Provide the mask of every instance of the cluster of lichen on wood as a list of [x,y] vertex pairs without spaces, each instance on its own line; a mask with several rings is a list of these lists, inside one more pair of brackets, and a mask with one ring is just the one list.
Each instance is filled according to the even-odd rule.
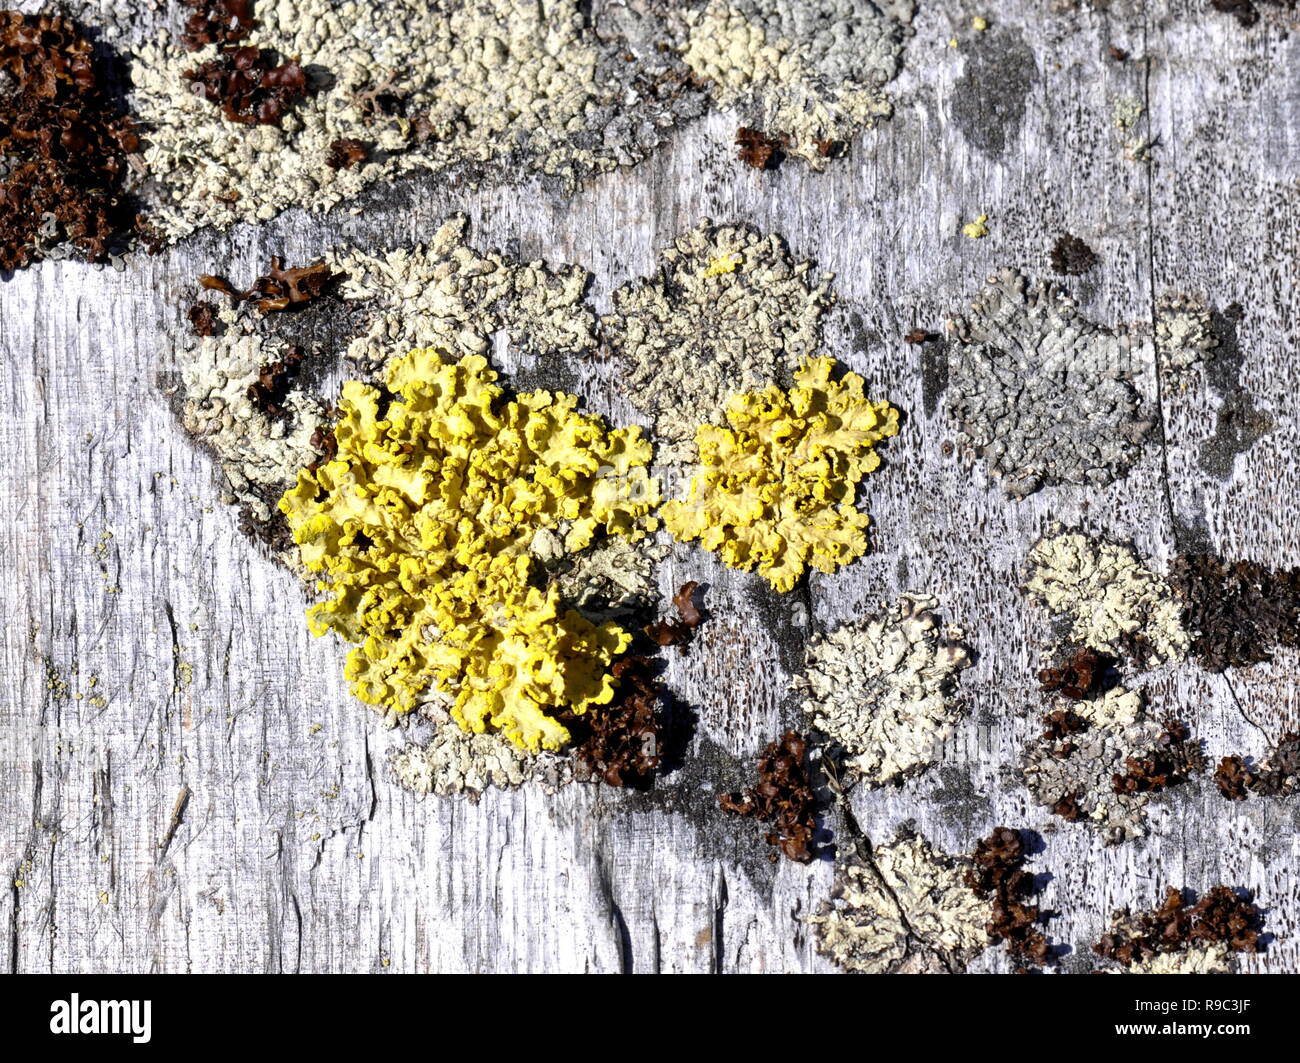
[[[676,596],[677,619],[636,620],[651,602],[658,526],[789,593],[812,566],[830,575],[866,552],[866,517],[857,508],[857,483],[881,463],[875,448],[896,431],[897,411],[865,396],[862,379],[816,354],[833,290],[773,237],[707,222],[676,239],[657,278],[625,284],[602,319],[584,307],[584,270],[520,264],[467,246],[463,219],[452,219],[427,247],[377,256],[343,250],[318,266],[287,271],[279,261],[245,293],[213,277],[202,283],[232,299],[218,315],[233,331],[199,341],[208,358],[268,338],[246,322],[334,293],[369,307],[372,318],[347,353],[371,378],[347,384],[338,403],[315,401],[292,385],[303,355],[294,347],[255,367],[244,357],[250,415],[300,441],[310,425],[311,461],[287,455],[302,470],[278,503],[294,545],[285,558],[323,580],[311,623],[354,644],[345,673],[363,702],[437,721],[433,742],[401,752],[394,763],[407,786],[437,793],[579,779],[648,787],[661,767],[665,724],[653,651],[680,642],[701,619],[692,584]],[[1258,660],[1295,637],[1295,575],[1180,557],[1167,580],[1146,568],[1131,547],[1051,528],[1029,556],[1026,589],[1055,615],[1061,642],[1038,676],[1049,702],[1042,736],[1027,745],[1024,772],[1030,791],[1063,820],[1093,823],[1110,843],[1142,835],[1151,797],[1206,770],[1199,744],[1180,720],[1147,710],[1142,690],[1124,688],[1121,663],[1149,666],[1195,654],[1212,668]],[[720,799],[722,810],[760,820],[773,851],[801,863],[816,859],[823,790],[888,784],[926,769],[966,711],[957,682],[971,655],[961,628],[941,625],[934,596],[910,594],[812,639],[794,684],[811,731],[790,731],[762,751],[753,783]],[[545,390],[508,394],[482,354],[501,330],[521,349],[578,354],[604,344],[623,372],[629,398],[652,418],[650,437],[578,412],[575,396]],[[978,945],[1005,940],[1018,963],[1040,966],[1052,958],[1020,872],[973,871],[976,910],[1002,913],[955,951],[903,944],[902,957],[941,955],[950,967]],[[1008,275],[996,298],[973,310],[986,321],[964,335],[993,346],[1035,321],[1034,299],[1046,299],[1050,328],[1067,327],[1065,346],[1114,338],[1064,321],[1056,294]],[[1261,766],[1226,759],[1215,779],[1226,796],[1290,791],[1288,752]],[[661,501],[658,471],[685,467],[689,485],[677,499]],[[784,344],[748,343],[742,323],[759,314]],[[241,380],[227,362],[218,374],[236,392]],[[631,564],[622,585],[611,561]],[[687,427],[691,411],[714,422]],[[718,368],[742,390],[727,393]],[[1015,849],[1007,833],[993,850]],[[207,409],[195,393],[186,410]]]
[[[86,30],[66,18],[0,12],[0,67],[14,82],[15,94],[0,113],[4,154],[21,162],[3,177],[4,197],[15,210],[0,233],[0,268],[17,268],[72,248],[94,261],[106,261],[147,233],[151,244],[239,221],[264,221],[292,205],[324,210],[358,195],[369,184],[414,172],[433,172],[473,183],[533,176],[571,190],[581,178],[644,160],[676,125],[697,118],[712,106],[777,131],[770,143],[817,169],[892,110],[885,86],[898,73],[913,11],[909,3],[881,6],[862,0],[815,12],[792,0],[698,0],[692,4],[587,5],[571,0],[382,4],[310,0],[281,6],[248,0],[184,0],[189,11],[181,30],[137,43],[119,58],[130,74],[120,93],[103,44],[93,56]],[[130,12],[101,12],[115,36],[132,29]],[[148,202],[150,228],[137,213]]]
[[[440,721],[434,744],[402,755],[406,779],[438,792],[522,783],[546,750],[571,749],[573,762],[555,775],[647,786],[661,768],[664,720],[654,650],[683,643],[702,616],[690,584],[675,596],[676,619],[648,619],[645,561],[659,525],[788,594],[811,568],[832,575],[868,549],[858,488],[898,426],[898,410],[865,394],[861,377],[816,354],[831,288],[771,235],[705,223],[674,241],[657,276],[620,287],[602,320],[582,304],[583,270],[523,266],[445,238],[445,255],[347,253],[295,270],[278,261],[246,291],[205,277],[232,304],[195,303],[189,317],[203,344],[183,380],[184,424],[216,451],[244,516],[319,584],[310,623],[353,644],[345,671],[359,699],[394,713],[420,712]],[[463,69],[423,71],[460,91],[457,105],[412,83],[348,69],[332,80],[310,77],[297,54],[261,42],[249,0],[194,0],[179,55],[155,48],[138,53],[158,140],[142,155],[132,119],[110,102],[87,45],[70,22],[4,16],[0,63],[19,88],[2,116],[15,135],[48,124],[60,137],[18,136],[4,194],[14,206],[0,268],[20,266],[69,242],[100,261],[145,225],[130,206],[131,166],[155,169],[165,185],[191,147],[295,160],[296,181],[240,170],[229,187],[180,190],[161,223],[169,236],[244,216],[263,218],[299,196],[326,207],[385,173],[507,161],[566,178],[634,160],[651,147],[592,154],[553,132],[557,124],[618,126],[619,106],[591,95],[570,115],[559,99],[536,102],[523,142],[485,120],[495,97]],[[1030,792],[1060,818],[1092,824],[1112,843],[1143,834],[1150,798],[1209,768],[1186,723],[1149,708],[1121,671],[1194,657],[1212,671],[1253,664],[1300,640],[1300,573],[1202,555],[1180,555],[1162,578],[1123,545],[1060,531],[1035,547],[1027,587],[1064,625],[1040,678],[1048,710],[1022,764]],[[1003,270],[949,326],[949,415],[1013,500],[1057,484],[1101,487],[1129,473],[1158,429],[1134,383],[1133,336],[1086,320],[1059,287]],[[724,810],[764,821],[774,850],[803,863],[816,857],[819,764],[841,784],[886,785],[927,768],[966,710],[956,684],[971,655],[961,628],[941,626],[935,597],[909,593],[812,640],[795,684],[812,737],[791,730],[762,750],[755,783],[719,801]],[[821,44],[785,0],[708,2],[687,13],[680,58],[697,80],[665,78],[657,125],[693,114],[692,92],[753,116],[737,137],[743,161],[764,169],[786,154],[820,169],[854,133],[889,112],[881,87],[897,69],[905,23],[865,3],[847,6],[872,43],[870,62],[850,72],[833,36]],[[990,943],[1003,940],[1018,963],[1040,966],[1052,959],[1025,871],[1024,838],[1001,827],[962,866],[913,838],[843,862],[836,901],[815,920],[828,955],[851,969],[958,968]],[[602,342],[619,362],[629,399],[652,419],[651,439],[577,411],[577,397],[548,389],[508,393],[483,355],[490,334],[534,328],[547,352],[581,353]],[[1145,916],[1120,918],[1097,952],[1126,966],[1161,965],[1188,940],[1207,969],[1257,945],[1256,918],[1218,886],[1200,903],[1173,899]],[[350,351],[360,371],[335,404],[300,386],[304,349],[240,323],[244,308],[263,314],[313,303],[333,285],[383,306]],[[1297,737],[1287,733],[1262,763],[1224,756],[1213,779],[1232,801],[1300,788]],[[1204,308],[1179,300],[1162,304],[1154,330],[1176,369],[1192,364],[1215,343]],[[608,66],[571,19],[559,42],[556,78]],[[1074,276],[1097,266],[1091,249],[1068,233],[1052,248],[1053,269]],[[692,468],[687,492],[661,505],[655,464]],[[423,318],[391,293],[420,273]],[[177,110],[165,84],[179,70],[191,99]],[[910,909],[904,883],[938,883]],[[594,588],[636,608],[595,609]],[[807,118],[830,98],[838,121]],[[482,69],[507,60],[485,47]]]

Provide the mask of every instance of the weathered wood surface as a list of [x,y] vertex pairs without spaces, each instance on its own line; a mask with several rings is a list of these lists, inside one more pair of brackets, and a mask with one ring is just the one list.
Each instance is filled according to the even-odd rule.
[[[733,123],[717,115],[686,129],[641,167],[601,177],[565,202],[524,187],[467,192],[417,180],[369,197],[364,215],[296,213],[130,261],[125,273],[47,262],[0,285],[0,496],[4,504],[0,576],[6,599],[0,707],[0,965],[14,971],[729,971],[826,970],[801,919],[829,892],[832,864],[770,866],[756,827],[718,814],[714,798],[797,713],[785,687],[806,636],[904,589],[934,591],[980,652],[962,684],[974,708],[931,771],[899,788],[854,796],[857,823],[878,841],[907,819],[955,853],[998,823],[1041,830],[1053,939],[1084,953],[1115,906],[1156,902],[1165,885],[1254,887],[1277,939],[1247,969],[1300,969],[1300,851],[1295,803],[1223,801],[1205,780],[1153,805],[1151,837],[1111,849],[1033,805],[1015,769],[1022,742],[1037,729],[1031,675],[1046,624],[1016,590],[1022,556],[1050,518],[1127,538],[1160,562],[1198,536],[1229,555],[1300,564],[1296,413],[1300,230],[1300,33],[1242,29],[1200,1],[1051,5],[1002,0],[985,37],[946,47],[968,6],[925,3],[898,87],[897,115],[820,176],[790,164],[774,175],[743,170],[731,160]],[[173,368],[194,276],[217,268],[248,277],[274,253],[305,262],[339,241],[375,248],[417,239],[456,208],[470,213],[476,246],[514,245],[521,256],[587,264],[598,307],[617,283],[653,270],[658,249],[704,214],[776,231],[839,278],[828,346],[908,414],[867,492],[876,552],[784,603],[697,551],[678,547],[662,578],[666,593],[687,577],[706,581],[713,618],[667,679],[699,715],[695,759],[648,797],[588,786],[487,794],[481,802],[413,798],[390,779],[386,756],[403,732],[387,732],[346,693],[338,642],[307,635],[300,585],[250,547],[217,497],[211,460],[182,434],[156,381]],[[1103,266],[1073,287],[1084,311],[1107,323],[1151,325],[1155,299],[1172,290],[1243,308],[1240,370],[1201,377],[1186,391],[1158,393],[1154,364],[1143,365],[1138,385],[1159,410],[1166,435],[1128,479],[1101,492],[1054,488],[1010,505],[982,469],[942,450],[954,433],[906,330],[937,326],[999,264],[1045,273],[1050,242],[1068,228],[1101,253]],[[1262,752],[1300,717],[1295,652],[1271,663],[1215,678],[1190,662],[1152,676],[1152,701],[1184,714],[1213,755]],[[1226,390],[1240,388],[1278,424],[1219,477],[1199,459]],[[1151,168],[1126,159],[1110,110],[1117,95],[1138,96],[1159,139]],[[592,379],[593,407],[630,417],[609,381]],[[988,212],[991,235],[973,242],[958,224]],[[167,845],[177,796],[190,798]],[[1107,57],[1110,43],[1133,53],[1125,64]],[[993,951],[976,967],[1003,969]]]

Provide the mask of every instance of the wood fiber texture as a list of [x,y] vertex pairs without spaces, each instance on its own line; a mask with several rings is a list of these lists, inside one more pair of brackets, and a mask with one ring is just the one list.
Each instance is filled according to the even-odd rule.
[[[856,824],[878,843],[910,820],[941,848],[961,854],[998,823],[1040,832],[1051,940],[1071,946],[1065,968],[1082,963],[1116,907],[1157,905],[1167,886],[1254,888],[1274,939],[1244,970],[1300,971],[1300,810],[1294,800],[1223,801],[1207,776],[1152,803],[1150,837],[1112,848],[1032,803],[1017,764],[1045,706],[1034,685],[1048,619],[1019,592],[1022,558],[1051,519],[1128,540],[1161,569],[1181,547],[1282,565],[1300,565],[1296,331],[1300,325],[1300,32],[1284,33],[1277,17],[1248,31],[1200,0],[1061,4],[999,0],[984,34],[969,33],[967,5],[923,3],[898,81],[896,114],[817,175],[796,162],[760,173],[735,160],[735,117],[716,113],[684,128],[640,166],[590,180],[569,198],[530,185],[473,191],[422,178],[403,181],[320,217],[299,212],[128,259],[124,272],[50,261],[0,281],[0,582],[5,598],[0,702],[0,969],[16,971],[829,971],[804,920],[831,889],[832,862],[770,864],[758,825],[717,811],[717,794],[742,786],[761,747],[801,720],[788,684],[808,637],[909,590],[936,594],[944,620],[963,625],[978,656],[960,683],[971,710],[932,769],[900,786],[853,795]],[[710,616],[685,657],[669,654],[667,684],[699,717],[686,763],[646,795],[587,785],[486,793],[481,801],[413,797],[394,782],[387,757],[404,740],[351,698],[342,677],[343,645],[307,633],[304,588],[239,534],[236,513],[219,502],[213,461],[182,432],[166,395],[199,273],[255,277],[274,254],[303,265],[338,243],[373,249],[419,240],[455,209],[468,212],[474,245],[589,267],[598,310],[619,283],[654,271],[660,249],[703,216],[773,231],[838,278],[825,347],[906,414],[865,491],[875,547],[867,557],[784,598],[698,549],[677,546],[662,571],[664,598],[688,578],[704,583]],[[1068,285],[1084,313],[1106,324],[1151,331],[1157,300],[1172,292],[1246,310],[1230,340],[1185,390],[1158,384],[1157,348],[1145,342],[1136,383],[1164,430],[1128,478],[1101,490],[1054,486],[1016,505],[959,449],[943,403],[942,361],[901,338],[914,328],[937,330],[1003,264],[1046,277],[1052,245],[1068,231],[1097,251],[1101,265]],[[1191,661],[1158,672],[1148,692],[1154,709],[1187,719],[1211,756],[1265,753],[1283,732],[1300,729],[1300,655],[1282,650],[1273,662],[1212,676]],[[1204,443],[1231,434],[1219,408],[1235,389],[1276,426],[1235,458]],[[1143,103],[1153,162],[1128,160],[1111,111],[1121,95]],[[633,420],[608,363],[575,366],[592,409]],[[959,228],[985,212],[990,235],[972,241]],[[990,949],[974,969],[1009,970],[1004,953]],[[852,827],[833,812],[824,827],[843,845]]]

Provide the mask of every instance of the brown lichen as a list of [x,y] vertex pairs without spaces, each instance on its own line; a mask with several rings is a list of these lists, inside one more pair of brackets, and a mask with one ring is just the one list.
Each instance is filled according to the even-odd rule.
[[656,712],[660,687],[654,675],[654,659],[640,654],[628,654],[614,663],[610,671],[616,681],[614,697],[609,704],[590,708],[583,714],[558,714],[574,736],[573,754],[577,767],[576,777],[581,780],[597,779],[607,785],[643,789],[649,786],[661,762],[661,724]]
[[201,337],[207,337],[220,335],[224,327],[218,318],[216,308],[212,303],[205,301],[197,301],[187,310],[187,315],[194,333]]
[[335,170],[344,169],[364,164],[370,159],[370,149],[366,143],[356,138],[338,138],[330,144],[326,157],[326,165]]
[[1212,888],[1194,903],[1178,889],[1168,888],[1163,904],[1153,909],[1134,915],[1127,908],[1115,913],[1110,931],[1092,946],[1094,953],[1128,968],[1144,968],[1160,956],[1207,948],[1250,953],[1258,951],[1263,917],[1253,903],[1253,895],[1247,891],[1236,891],[1220,884]]
[[247,396],[257,410],[269,417],[282,418],[290,415],[285,405],[295,377],[301,368],[305,355],[300,347],[290,347],[281,359],[260,365],[257,379],[247,389]]
[[285,269],[281,257],[272,256],[269,271],[256,279],[247,291],[240,291],[222,277],[211,275],[201,275],[198,282],[203,289],[223,292],[237,302],[246,302],[263,314],[279,311],[301,309],[330,290],[340,278],[325,262]]
[[310,86],[305,71],[296,59],[282,61],[274,50],[248,46],[224,46],[216,57],[185,73],[193,92],[210,102],[218,104],[226,118],[233,122],[248,125],[264,124],[278,126],[285,115],[309,94]]
[[1277,646],[1300,646],[1300,568],[1274,569],[1256,562],[1243,560],[1228,562],[1210,553],[1178,556],[1170,567],[1169,579],[1183,601],[1182,623],[1191,636],[1191,652],[1213,673],[1270,660]]
[[56,255],[68,243],[92,262],[107,262],[116,249],[147,230],[141,216],[137,215],[128,195],[129,160],[140,148],[134,120],[120,109],[106,87],[106,70],[75,22],[61,17],[0,11],[0,161],[0,270],[20,269],[39,259]]
[[784,159],[783,147],[785,142],[782,137],[769,137],[759,130],[743,126],[737,130],[735,142],[739,149],[738,158],[750,167],[761,170],[776,170]]
[[980,898],[991,902],[991,916],[985,928],[993,942],[1004,942],[1011,957],[1022,963],[1040,967],[1052,961],[1053,954],[1047,938],[1039,928],[1042,912],[1030,899],[1037,891],[1033,875],[1022,868],[1029,854],[1025,841],[1019,832],[1000,825],[987,837],[978,841],[972,857],[972,866],[964,873],[964,882]]
[[1289,795],[1300,790],[1300,734],[1288,731],[1280,740],[1263,762],[1253,768],[1241,755],[1224,756],[1214,774],[1214,781],[1221,794],[1228,800],[1244,800],[1250,792],[1260,796],[1280,796]]
[[1097,265],[1098,257],[1089,246],[1076,236],[1066,233],[1058,238],[1050,254],[1050,260],[1053,271],[1062,275],[1077,276],[1087,272]]
[[693,630],[703,621],[704,615],[695,604],[694,597],[699,585],[697,581],[688,581],[673,595],[672,602],[678,614],[678,619],[659,619],[643,627],[644,634],[659,647],[676,645],[684,655]]
[[256,24],[252,10],[252,0],[182,0],[184,5],[195,11],[187,20],[181,36],[182,43],[188,51],[196,51],[209,44],[229,44],[246,38]]
[[[816,829],[816,798],[811,785],[807,762],[808,744],[806,738],[790,730],[779,739],[768,744],[758,759],[756,784],[745,791],[720,795],[719,805],[722,810],[773,824],[773,828],[764,839],[792,861],[808,864],[814,857],[813,841]],[[770,858],[777,860],[775,852]]]
[[1085,700],[1102,693],[1114,685],[1116,660],[1087,647],[1081,647],[1069,656],[1038,672],[1037,676],[1042,692],[1057,692],[1073,700]]
[[1222,758],[1213,775],[1214,782],[1218,790],[1226,799],[1236,801],[1245,800],[1249,790],[1253,788],[1257,780],[1256,774],[1250,770],[1243,758],[1238,755],[1230,755]]
[[1152,748],[1143,754],[1125,758],[1125,772],[1113,774],[1112,785],[1116,794],[1154,793],[1185,782],[1192,776],[1203,772],[1207,765],[1199,742],[1190,740],[1190,733],[1185,725],[1167,718]]

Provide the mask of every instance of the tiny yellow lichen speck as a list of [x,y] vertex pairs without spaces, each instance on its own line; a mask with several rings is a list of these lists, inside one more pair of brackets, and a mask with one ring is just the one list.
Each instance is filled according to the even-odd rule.
[[713,258],[701,276],[707,278],[735,272],[743,260],[739,254],[733,254]]
[[484,357],[472,354],[451,362],[435,349],[417,349],[390,364],[385,383],[396,399],[386,405],[378,389],[354,381],[344,384],[333,460],[300,472],[297,484],[280,501],[307,570],[323,575],[318,587],[331,596],[307,612],[314,634],[332,630],[354,644],[344,672],[361,701],[400,712],[410,711],[432,681],[454,698],[452,714],[467,731],[499,730],[526,750],[560,748],[569,731],[546,710],[570,707],[576,714],[613,698],[610,664],[631,642],[628,633],[614,623],[594,624],[575,610],[562,608],[557,589],[532,586],[537,563],[528,548],[539,529],[559,530],[569,551],[586,548],[599,531],[637,538],[653,525],[659,487],[646,471],[651,452],[638,427],[608,431],[599,419],[577,413],[575,396],[537,391],[507,401]]
[[692,482],[687,499],[667,503],[662,510],[666,526],[680,541],[698,540],[731,567],[757,570],[779,591],[791,590],[808,564],[827,574],[866,552],[868,517],[854,506],[856,488],[864,476],[880,465],[875,445],[898,432],[898,412],[886,402],[871,402],[863,397],[863,379],[852,372],[833,382],[834,358],[810,358],[795,372],[793,388],[772,387],[733,396],[726,411],[730,429],[704,424],[696,435],[702,465]]
[[982,213],[972,222],[965,224],[962,228],[962,233],[969,238],[974,239],[979,239],[988,235],[989,231],[987,224],[989,217],[986,213]]

